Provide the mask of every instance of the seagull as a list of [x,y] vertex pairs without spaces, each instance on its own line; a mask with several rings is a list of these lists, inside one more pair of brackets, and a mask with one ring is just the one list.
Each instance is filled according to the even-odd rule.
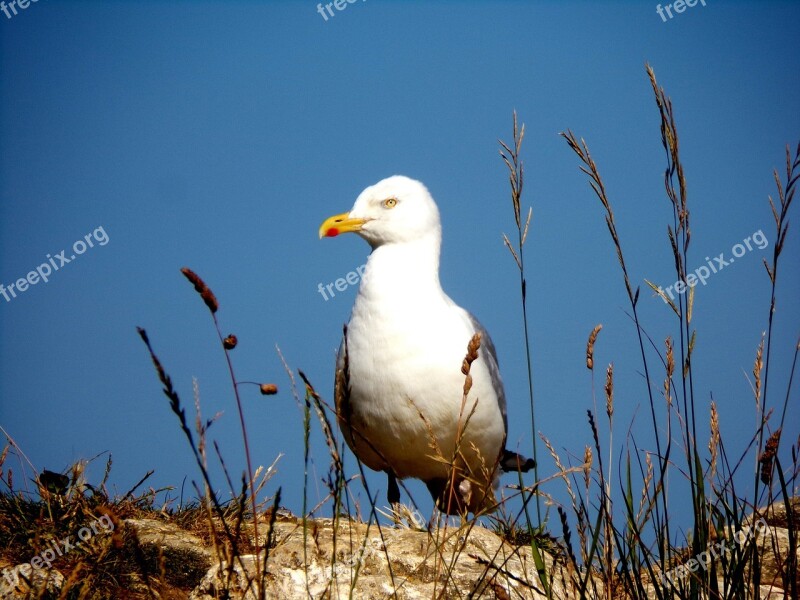
[[[506,449],[507,425],[506,400],[494,345],[487,331],[474,316],[459,306],[444,293],[439,278],[441,227],[438,207],[426,187],[420,182],[397,174],[363,190],[349,212],[328,217],[318,231],[322,239],[353,231],[372,247],[337,357],[335,388],[337,419],[347,444],[364,465],[388,475],[388,501],[396,507],[401,497],[396,479],[417,478],[425,482],[438,509],[447,515],[491,513],[497,506],[495,492],[500,471],[528,471],[536,463]],[[468,348],[474,355],[467,361]]]

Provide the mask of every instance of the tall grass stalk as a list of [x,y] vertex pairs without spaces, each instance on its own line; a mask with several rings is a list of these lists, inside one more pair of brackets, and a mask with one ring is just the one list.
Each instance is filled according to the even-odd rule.
[[[209,505],[209,524],[212,531],[216,528],[212,515],[216,515],[223,529],[225,538],[230,543],[230,554],[226,556],[228,583],[232,580],[234,564],[237,560],[242,568],[246,570],[241,554],[238,541],[244,514],[244,499],[249,497],[255,549],[256,578],[248,578],[247,588],[256,592],[259,598],[263,598],[266,572],[266,563],[262,566],[259,548],[259,509],[257,494],[271,472],[270,468],[261,484],[256,484],[257,473],[253,471],[247,428],[239,389],[240,385],[254,383],[237,380],[230,354],[239,341],[234,335],[223,336],[217,317],[219,304],[215,295],[204,281],[191,269],[185,267],[180,270],[197,292],[210,312],[218,338],[224,352],[238,413],[246,462],[246,471],[242,478],[242,491],[236,493],[218,446],[214,445],[232,493],[239,503],[238,518],[233,529],[229,526],[222,506],[214,493],[207,465],[205,435],[214,418],[203,424],[200,414],[196,386],[195,390],[197,442],[188,424],[185,411],[170,378],[154,352],[145,329],[137,328],[140,336],[147,348],[173,412],[179,419],[180,425],[189,443],[203,478],[205,492],[197,490],[199,495],[206,498]],[[278,392],[275,384],[256,384],[264,396]],[[267,534],[267,546],[272,534],[271,527]],[[274,505],[272,521],[278,507]],[[270,550],[266,548],[265,562]],[[280,499],[280,489],[275,498]]]
[[[512,207],[517,231],[517,242],[516,247],[512,244],[507,235],[503,234],[503,242],[509,250],[517,266],[519,272],[522,313],[531,419],[532,447],[534,466],[534,481],[539,482],[537,442],[538,434],[535,424],[535,406],[533,388],[533,376],[527,308],[527,285],[524,262],[524,245],[526,241],[532,216],[532,207],[529,208],[526,218],[522,221],[521,202],[524,180],[524,166],[520,156],[520,152],[525,130],[524,124],[518,128],[517,114],[514,110],[513,115],[512,145],[509,145],[498,139],[501,148],[500,155],[509,170],[509,181],[511,192]],[[536,502],[536,513],[538,523],[542,524],[541,504],[537,495]]]
[[[223,336],[217,317],[218,303],[213,293],[201,278],[188,267],[184,267],[180,270],[193,285],[209,309],[220,344],[223,349],[235,399],[241,429],[247,470],[246,474],[253,516],[253,534],[257,544],[259,539],[258,526],[258,511],[253,469],[245,418],[237,381],[229,352],[236,346],[237,341],[234,335]],[[256,550],[256,571],[261,573],[260,553]],[[264,590],[260,587],[262,596]]]
[[[713,540],[742,529],[748,511],[760,506],[759,482],[769,485],[772,502],[772,468],[779,468],[777,455],[781,428],[773,432],[765,447],[763,442],[767,419],[766,382],[774,311],[777,264],[788,226],[787,215],[800,173],[800,145],[793,160],[787,147],[785,191],[776,171],[779,207],[769,198],[778,233],[771,264],[764,262],[772,284],[766,358],[762,363],[763,340],[753,370],[760,426],[741,458],[732,466],[723,445],[715,403],[711,402],[711,433],[708,468],[704,469],[699,446],[692,360],[697,331],[693,329],[694,287],[674,303],[659,286],[644,280],[669,306],[678,319],[678,349],[668,336],[663,355],[643,328],[637,309],[639,290],[631,285],[613,212],[605,186],[586,142],[569,131],[561,134],[582,163],[580,167],[605,210],[605,219],[618,259],[636,330],[649,400],[656,452],[645,454],[645,465],[639,460],[640,450],[629,433],[624,473],[619,474],[625,510],[623,527],[614,527],[610,488],[611,468],[605,477],[595,419],[588,413],[598,459],[597,478],[600,499],[597,504],[597,517],[592,526],[588,501],[590,485],[588,470],[585,479],[586,496],[569,492],[577,520],[582,552],[588,546],[583,562],[598,565],[607,599],[612,586],[621,586],[630,597],[685,598],[721,597],[716,578],[719,571],[736,598],[761,584],[759,562],[754,542],[719,560],[713,560],[704,575],[693,576],[675,583],[660,576],[687,559],[702,554]],[[691,238],[686,179],[680,157],[678,133],[671,100],[657,83],[654,71],[648,64],[646,68],[659,112],[662,145],[668,160],[663,181],[672,212],[672,223],[666,229],[678,280],[687,281],[688,250]],[[676,463],[670,458],[672,442],[672,416],[678,419],[682,439],[685,476],[689,484],[693,521],[685,552],[670,533],[669,470]],[[645,341],[658,354],[666,373],[663,386],[666,432],[660,429],[650,372]],[[735,492],[734,477],[747,451],[756,448],[755,486],[750,504]],[[613,369],[609,365],[605,385],[610,447],[613,439]],[[780,471],[780,492],[789,513],[791,486],[796,480],[798,458],[794,449],[794,474],[788,481]],[[631,447],[636,453],[643,489],[637,508],[633,492]],[[593,349],[600,326],[591,333],[587,347],[587,366],[593,373]],[[780,424],[782,428],[798,353],[797,344]],[[570,535],[565,514],[561,514],[564,539]],[[589,465],[593,454],[587,449],[583,463]],[[649,578],[652,588],[641,583],[642,572]],[[796,534],[790,532],[791,548],[796,549]],[[582,595],[587,590],[582,580],[576,583]],[[789,516],[789,529],[796,529]],[[648,540],[652,534],[655,548]]]
[[[503,234],[503,241],[513,257],[519,273],[521,303],[531,424],[534,484],[528,491],[519,472],[519,488],[522,499],[522,512],[525,516],[530,545],[539,580],[548,598],[552,597],[552,582],[549,575],[546,571],[543,550],[538,540],[546,525],[542,516],[539,488],[541,481],[539,474],[538,431],[535,424],[536,418],[533,384],[533,375],[527,305],[527,285],[524,246],[527,238],[532,217],[532,208],[530,206],[523,222],[522,204],[521,200],[524,182],[524,166],[520,154],[525,131],[525,125],[518,126],[517,113],[513,111],[512,144],[498,140],[501,147],[499,153],[508,170],[513,213],[517,232],[517,242],[514,246],[507,235]],[[537,526],[533,526],[528,504],[535,495],[536,519]]]
[[[784,187],[777,169],[773,173],[774,180],[777,188],[779,205],[777,208],[771,196],[767,198],[776,226],[776,237],[773,246],[773,255],[771,264],[764,258],[763,263],[771,283],[771,292],[766,339],[766,356],[764,368],[763,387],[760,409],[761,425],[759,429],[758,444],[757,448],[760,454],[763,448],[763,437],[766,424],[766,404],[773,336],[773,325],[776,306],[777,277],[780,257],[783,249],[788,229],[788,212],[794,197],[800,175],[800,142],[795,151],[794,159],[792,159],[789,145],[786,146],[786,182]],[[792,379],[791,377],[781,412],[780,428],[783,427]],[[754,496],[759,500],[759,477],[755,477],[754,483],[756,492]]]

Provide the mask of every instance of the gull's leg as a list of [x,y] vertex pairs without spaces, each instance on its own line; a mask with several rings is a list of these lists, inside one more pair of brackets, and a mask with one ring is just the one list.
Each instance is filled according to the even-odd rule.
[[396,477],[392,471],[386,471],[388,480],[387,499],[391,507],[396,526],[400,523],[400,491]]
[[461,514],[464,509],[464,503],[459,491],[459,485],[460,481],[455,482],[455,487],[450,484],[454,483],[447,479],[442,478],[438,479],[433,479],[425,482],[437,508],[443,514],[449,516],[455,516]]
[[395,475],[391,472],[387,471],[388,484],[387,497],[389,503],[393,506],[400,503],[400,492],[398,484]]

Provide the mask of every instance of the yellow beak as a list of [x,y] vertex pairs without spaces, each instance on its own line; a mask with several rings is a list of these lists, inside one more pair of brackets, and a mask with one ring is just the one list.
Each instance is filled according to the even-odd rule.
[[354,232],[360,231],[366,220],[359,218],[349,218],[349,213],[342,213],[342,214],[331,216],[323,222],[319,229],[319,237],[335,237],[341,233]]

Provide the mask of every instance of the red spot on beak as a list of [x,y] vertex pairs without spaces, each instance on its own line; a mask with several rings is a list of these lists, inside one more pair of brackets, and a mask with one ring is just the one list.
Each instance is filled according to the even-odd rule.
[[326,237],[335,237],[339,235],[339,230],[336,228],[329,228],[326,233]]

